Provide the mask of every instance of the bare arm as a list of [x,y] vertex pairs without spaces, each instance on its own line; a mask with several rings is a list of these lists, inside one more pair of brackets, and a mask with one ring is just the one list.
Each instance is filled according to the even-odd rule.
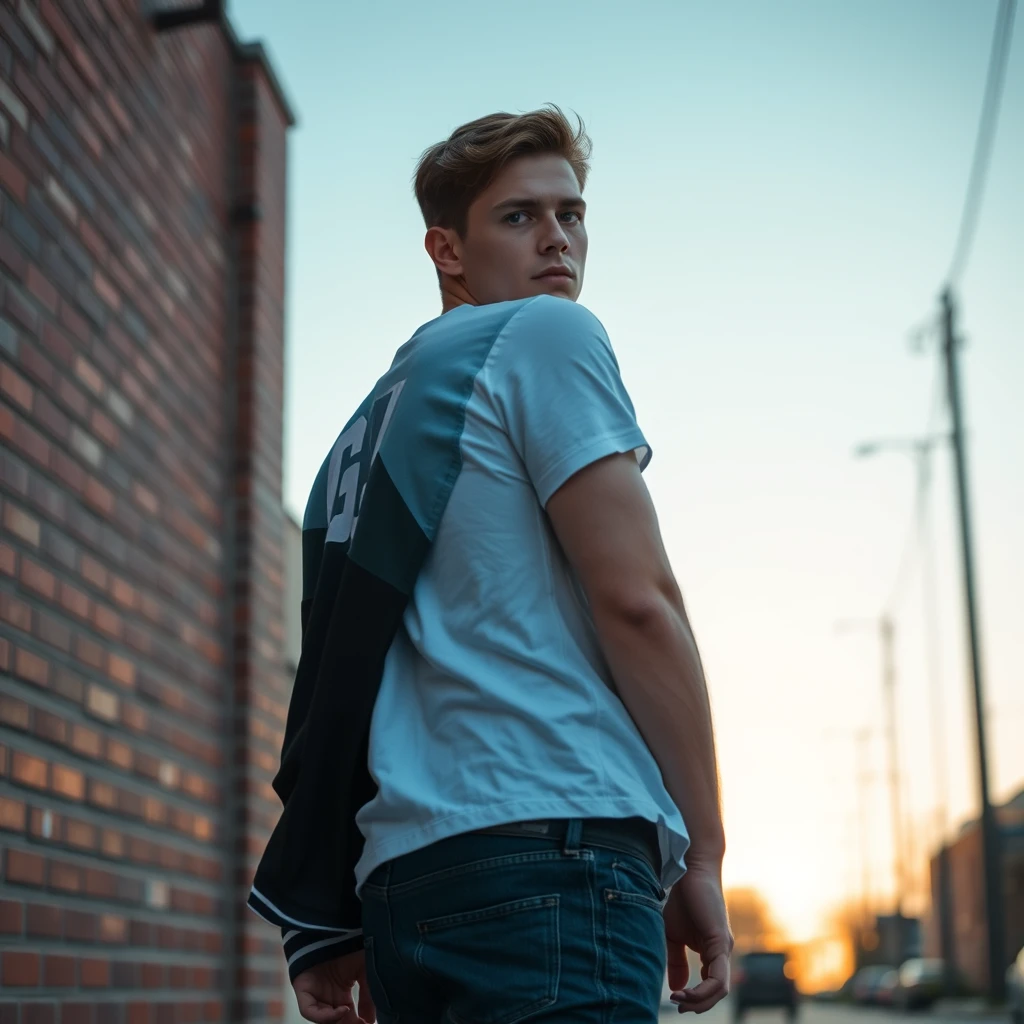
[[691,867],[720,868],[725,842],[720,808],[718,777],[710,704],[701,663],[682,600],[663,545],[653,504],[634,457],[628,453],[602,459],[574,475],[550,499],[546,508],[556,534],[583,587],[591,607],[600,643],[624,702],[658,764],[668,790],[683,816],[692,840],[687,860]]

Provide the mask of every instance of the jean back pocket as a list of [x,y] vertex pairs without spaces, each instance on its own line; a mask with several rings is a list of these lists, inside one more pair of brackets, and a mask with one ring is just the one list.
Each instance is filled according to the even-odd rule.
[[557,1002],[560,972],[559,895],[549,894],[429,919],[418,923],[419,939],[415,957],[417,964],[451,995],[449,1015],[456,1024],[516,1024]]

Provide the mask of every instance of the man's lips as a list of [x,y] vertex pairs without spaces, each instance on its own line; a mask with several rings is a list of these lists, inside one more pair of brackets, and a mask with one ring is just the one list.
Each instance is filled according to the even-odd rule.
[[573,279],[576,275],[567,267],[560,266],[547,269],[536,275],[535,279],[550,277],[563,277],[569,279]]

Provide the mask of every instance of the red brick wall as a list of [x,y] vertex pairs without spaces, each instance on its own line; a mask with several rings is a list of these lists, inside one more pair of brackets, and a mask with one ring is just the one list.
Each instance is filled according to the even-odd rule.
[[278,1019],[281,959],[276,937],[241,908],[242,894],[276,808],[268,785],[276,764],[285,699],[281,663],[281,409],[285,131],[289,120],[260,51],[239,47],[224,24],[197,25],[157,34],[136,0],[0,0],[0,715],[0,1022],[82,1024]]

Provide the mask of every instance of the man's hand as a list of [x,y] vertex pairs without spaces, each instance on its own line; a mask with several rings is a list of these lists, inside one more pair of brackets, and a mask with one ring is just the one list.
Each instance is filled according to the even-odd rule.
[[[668,964],[668,979],[672,1000],[678,1004],[679,1012],[702,1013],[712,1008],[730,992],[730,958],[734,943],[728,922],[719,869],[694,866],[674,885],[664,911]],[[685,988],[689,975],[686,953],[687,946],[700,955],[702,981],[691,989]]]
[[[376,1013],[366,980],[364,951],[360,950],[317,965],[298,975],[292,983],[302,1018],[317,1024],[339,1021],[354,1024],[359,1020],[372,1024],[376,1019]],[[358,1014],[353,1000],[352,989],[354,984],[358,984]]]

